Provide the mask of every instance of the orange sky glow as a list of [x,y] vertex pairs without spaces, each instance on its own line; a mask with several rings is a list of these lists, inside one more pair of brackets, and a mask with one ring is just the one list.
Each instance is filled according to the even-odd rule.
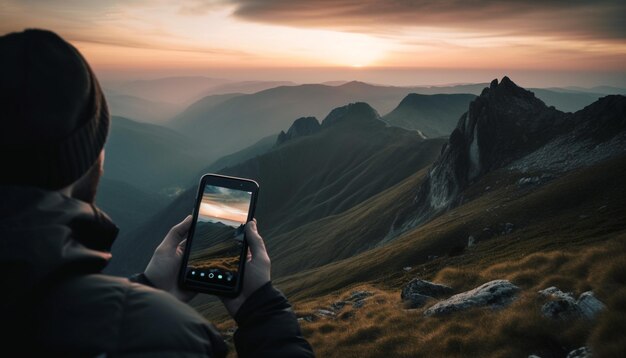
[[46,28],[57,32],[78,47],[97,72],[112,75],[116,73],[152,74],[219,74],[221,68],[229,75],[245,69],[251,78],[264,69],[312,69],[305,78],[313,81],[317,72],[345,70],[344,80],[352,73],[393,69],[420,69],[481,71],[495,69],[513,71],[557,71],[604,73],[619,84],[626,81],[626,6],[623,1],[569,1],[553,0],[530,6],[527,1],[499,1],[489,0],[470,2],[457,0],[425,1],[320,0],[316,1],[294,0],[233,0],[138,1],[130,2],[113,0],[93,2],[70,0],[61,2],[0,0],[0,34],[31,27]]

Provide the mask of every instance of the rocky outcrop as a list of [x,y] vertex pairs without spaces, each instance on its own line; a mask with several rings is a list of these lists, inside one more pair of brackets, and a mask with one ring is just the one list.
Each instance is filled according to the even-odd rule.
[[294,121],[294,122],[288,130],[287,132],[281,131],[277,138],[276,145],[280,145],[287,141],[300,137],[311,135],[316,133],[320,130],[321,126],[315,117],[301,117]]
[[[507,168],[524,171],[532,169],[567,170],[597,162],[618,154],[626,154],[626,96],[608,96],[575,113],[564,113],[546,105],[531,92],[519,87],[506,76],[501,81],[495,80],[470,104],[468,110],[460,119],[440,155],[418,187],[412,206],[400,213],[389,231],[387,241],[425,222],[434,216],[461,203],[463,190],[486,173],[502,168]],[[525,179],[520,185],[534,184],[536,180],[532,179],[527,183]]]
[[587,347],[580,347],[580,348],[570,351],[566,357],[567,358],[590,358],[594,355],[592,355],[592,351]]
[[503,166],[539,148],[558,133],[566,129],[570,124],[564,113],[548,107],[531,92],[517,86],[508,77],[504,77],[500,83],[496,80],[492,81],[489,87],[484,89],[480,96],[470,103],[468,111],[462,115],[437,161],[432,166],[427,177],[421,184],[416,195],[413,208],[407,212],[395,231],[404,231],[421,223],[452,206],[458,204],[460,194],[473,180],[486,173]]
[[453,293],[453,289],[447,285],[438,284],[428,281],[415,278],[402,288],[401,297],[406,307],[410,309],[424,306],[428,302],[436,298],[447,297]]
[[596,163],[620,155],[626,154],[626,97],[619,95],[610,95],[602,98],[574,114],[568,114],[568,119],[573,124],[573,129],[557,136],[533,153],[512,163],[509,168],[525,172],[545,171],[562,172]]
[[424,311],[424,315],[428,316],[439,315],[443,315],[476,307],[502,308],[510,304],[516,298],[517,292],[521,289],[507,280],[495,280],[486,283],[474,289],[453,296],[445,300],[439,302]]
[[564,320],[578,318],[584,318],[590,320],[594,319],[598,313],[607,308],[602,302],[595,297],[592,291],[588,291],[581,294],[577,301],[574,297],[573,293],[566,293],[560,290],[556,287],[550,287],[538,292],[540,296],[550,299],[541,308],[542,314],[546,317],[554,319],[560,319]]

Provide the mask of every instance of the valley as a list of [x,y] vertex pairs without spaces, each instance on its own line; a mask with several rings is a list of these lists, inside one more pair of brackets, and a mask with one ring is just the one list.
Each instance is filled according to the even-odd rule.
[[[334,107],[319,120],[308,113],[293,114],[289,125],[278,128],[276,121],[238,149],[211,164],[199,159],[188,171],[186,185],[182,170],[174,170],[182,189],[158,211],[119,236],[108,272],[124,276],[142,269],[167,230],[190,212],[196,192],[192,174],[210,171],[255,179],[261,188],[256,215],[272,261],[273,282],[289,296],[306,336],[321,356],[524,356],[559,357],[583,346],[590,346],[603,357],[625,348],[623,340],[612,340],[612,332],[622,328],[626,312],[620,304],[624,296],[623,264],[626,258],[626,189],[622,179],[626,174],[626,96],[607,96],[574,113],[561,112],[505,77],[487,84],[477,95],[438,97],[408,95],[385,117],[369,104],[359,101]],[[446,300],[427,296],[411,303],[400,295],[414,278],[448,286],[452,293],[461,294],[487,283],[504,280],[515,288],[512,298],[496,308],[476,307],[432,318],[427,309]],[[606,307],[592,319],[553,319],[540,312],[554,299],[537,293],[553,286],[573,296],[589,292]],[[201,295],[191,303],[227,335],[235,328],[217,299]],[[259,116],[257,126],[267,122]],[[444,105],[448,112],[436,112]],[[433,124],[440,133],[433,136]],[[454,113],[464,108],[454,121]]]

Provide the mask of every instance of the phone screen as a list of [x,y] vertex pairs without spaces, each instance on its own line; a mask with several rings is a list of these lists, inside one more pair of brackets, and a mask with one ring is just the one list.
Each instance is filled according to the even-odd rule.
[[221,286],[227,289],[236,287],[239,279],[240,262],[244,245],[244,228],[248,219],[253,192],[235,189],[207,184],[203,188],[202,197],[198,206],[197,220],[190,239],[191,244],[185,272],[185,278],[190,284],[204,286]]

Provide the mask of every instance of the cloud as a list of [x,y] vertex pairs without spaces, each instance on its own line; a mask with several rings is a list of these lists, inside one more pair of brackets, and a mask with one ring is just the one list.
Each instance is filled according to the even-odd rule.
[[538,2],[533,2],[526,0],[511,0],[507,1],[485,0],[470,1],[464,0],[388,0],[384,1],[372,0],[262,0],[233,0],[236,5],[234,16],[251,21],[300,27],[326,28],[342,31],[367,32],[382,33],[414,27],[441,28],[482,32],[493,32],[499,35],[531,35],[560,36],[595,39],[623,40],[626,36],[626,3],[622,0],[602,0],[592,1],[570,0],[549,0]]

